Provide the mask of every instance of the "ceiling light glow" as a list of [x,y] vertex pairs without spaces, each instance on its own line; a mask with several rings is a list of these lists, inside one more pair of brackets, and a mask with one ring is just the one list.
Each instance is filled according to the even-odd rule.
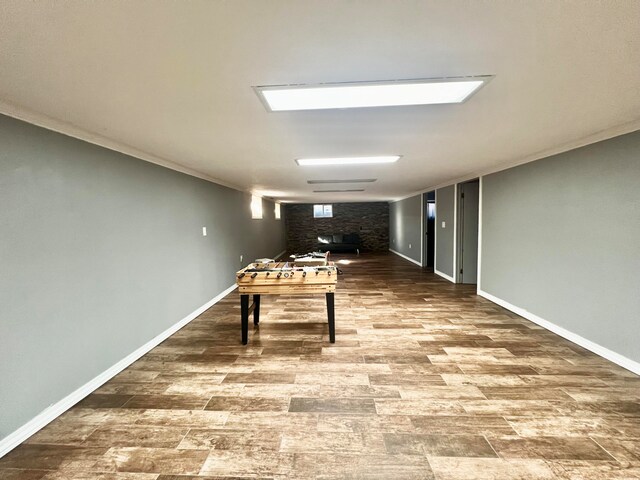
[[396,162],[401,157],[398,155],[394,155],[392,156],[382,156],[360,157],[346,157],[324,158],[318,158],[296,159],[297,164],[300,166],[347,165],[372,164],[380,164]]
[[252,219],[263,219],[262,198],[258,196],[252,195],[251,200],[250,206],[252,215]]
[[378,179],[336,179],[332,180],[307,180],[307,184],[334,184],[355,183],[369,183],[374,182]]
[[363,192],[366,190],[364,189],[328,189],[324,190],[313,190],[313,193],[329,193],[348,192]]
[[270,86],[256,87],[256,91],[270,111],[283,111],[377,107],[461,103],[493,77],[491,76],[436,79],[426,79],[406,81],[344,83],[313,85],[279,86]]

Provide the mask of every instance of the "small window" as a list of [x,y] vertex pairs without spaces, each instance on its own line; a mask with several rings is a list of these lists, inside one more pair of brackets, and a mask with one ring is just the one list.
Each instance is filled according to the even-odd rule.
[[427,203],[427,217],[429,220],[434,219],[435,219],[436,215],[435,210],[435,203],[429,202],[431,203]]
[[262,198],[257,196],[252,196],[251,205],[252,219],[262,219],[263,217],[262,204]]
[[332,210],[332,206],[331,204],[325,205],[320,204],[316,204],[315,206],[314,204],[313,210],[314,218],[326,218],[333,217]]
[[275,219],[281,219],[281,206],[279,203],[275,203],[274,209]]

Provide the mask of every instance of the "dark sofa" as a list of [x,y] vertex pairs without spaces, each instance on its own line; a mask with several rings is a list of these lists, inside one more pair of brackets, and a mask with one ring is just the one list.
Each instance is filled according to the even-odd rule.
[[320,235],[317,237],[318,241],[315,249],[319,251],[342,252],[347,252],[354,251],[359,254],[361,246],[361,239],[357,233],[353,233],[349,234]]

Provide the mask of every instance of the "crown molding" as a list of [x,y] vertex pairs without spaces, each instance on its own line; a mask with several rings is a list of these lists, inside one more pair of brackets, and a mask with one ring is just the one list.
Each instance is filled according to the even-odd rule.
[[181,165],[175,162],[141,150],[131,146],[85,130],[72,124],[16,105],[0,99],[0,113],[5,115],[67,136],[145,161],[191,176],[232,189],[250,193],[248,190],[237,185],[222,181],[199,171]]
[[[0,99],[0,113],[19,120],[74,138],[151,163],[213,183],[229,188],[251,194],[251,190],[229,183],[169,160],[92,132],[87,131],[70,123],[42,114]],[[527,156],[506,162],[481,170],[473,171],[468,174],[411,193],[396,199],[388,200],[389,204],[417,195],[500,171],[562,153],[618,136],[640,130],[640,118],[636,120],[615,126],[549,149],[543,150]]]
[[502,163],[485,169],[474,171],[470,173],[424,189],[411,193],[400,198],[388,201],[394,203],[414,196],[459,183],[475,179],[524,164],[563,153],[629,133],[640,130],[640,118],[636,120],[605,129],[573,141],[562,144],[558,146],[540,151],[524,157]]

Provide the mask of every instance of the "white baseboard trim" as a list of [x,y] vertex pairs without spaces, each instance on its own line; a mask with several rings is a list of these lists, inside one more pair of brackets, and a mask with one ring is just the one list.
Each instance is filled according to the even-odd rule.
[[176,332],[237,288],[237,284],[234,284],[184,318],[137,349],[114,365],[56,403],[47,408],[31,420],[4,438],[0,440],[0,458],[9,452],[84,398]]
[[390,248],[389,247],[389,251],[421,267],[422,266],[421,263],[399,252]]
[[640,363],[623,356],[568,330],[553,323],[543,319],[532,313],[522,308],[511,304],[482,290],[478,290],[477,294],[515,313],[560,336],[634,373],[640,375]]
[[434,272],[435,274],[440,276],[453,283],[456,283],[454,278],[434,268]]

